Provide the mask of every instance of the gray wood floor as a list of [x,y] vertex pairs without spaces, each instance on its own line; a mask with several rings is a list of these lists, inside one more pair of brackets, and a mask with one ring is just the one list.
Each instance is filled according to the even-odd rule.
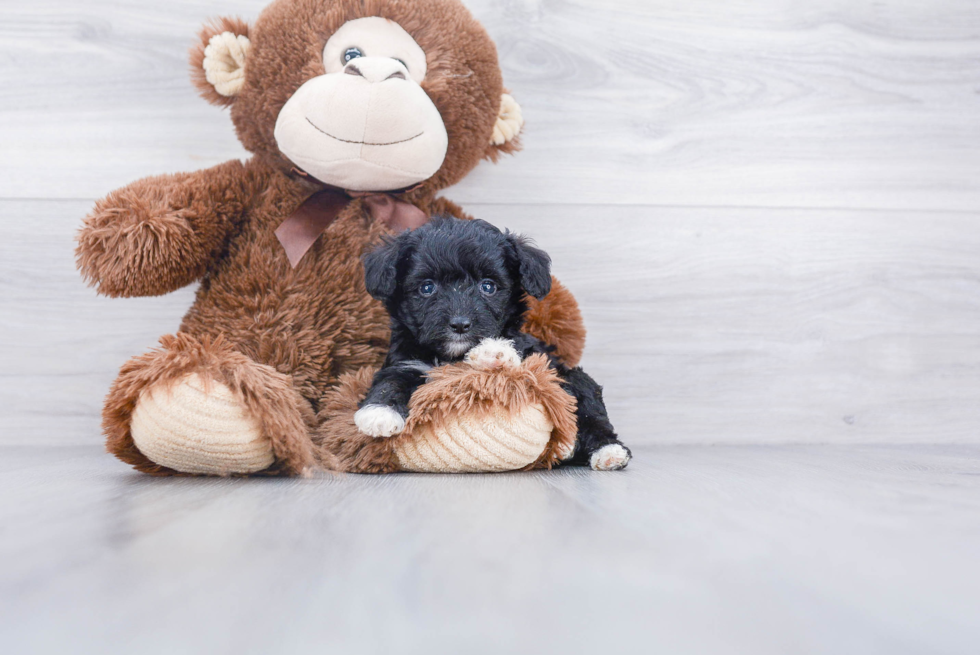
[[523,653],[586,652],[686,653],[974,654],[980,637],[980,570],[980,446],[641,446],[634,464],[621,474],[598,475],[581,469],[525,474],[450,476],[341,476],[304,480],[151,479],[128,471],[92,447],[0,447],[0,626],[5,652],[138,653]]
[[118,366],[176,328],[194,288],[160,298],[113,300],[95,297],[73,270],[73,233],[96,198],[143,175],[198,169],[245,155],[225,114],[197,98],[189,82],[185,53],[202,21],[217,14],[254,18],[267,0],[37,0],[0,3],[0,640],[4,652],[427,652],[904,653],[975,653],[980,642],[980,121],[980,5],[974,0],[755,0],[465,0],[498,43],[505,80],[526,115],[525,151],[494,166],[486,164],[446,194],[476,215],[531,235],[554,256],[556,272],[579,297],[590,332],[585,365],[606,387],[611,416],[637,457],[624,473],[600,475],[578,470],[494,476],[346,476],[301,480],[156,480],[137,475],[101,452],[98,413]]

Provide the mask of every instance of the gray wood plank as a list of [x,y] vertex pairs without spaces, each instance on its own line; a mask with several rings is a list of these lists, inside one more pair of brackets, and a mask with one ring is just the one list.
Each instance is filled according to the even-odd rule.
[[473,476],[335,476],[306,480],[153,479],[133,473],[94,448],[0,448],[0,634],[10,652],[141,653],[323,652],[486,653],[630,652],[647,653],[972,654],[980,637],[977,550],[980,544],[980,452],[976,446],[667,446],[637,448],[634,463],[623,473],[599,474],[581,470]]
[[[628,443],[746,443],[877,442],[976,443],[980,434],[980,243],[976,215],[965,213],[609,207],[471,205],[466,207],[476,215],[533,236],[554,257],[556,273],[579,297],[590,333],[585,366],[604,385],[613,420]],[[161,298],[114,300],[100,298],[84,286],[74,269],[72,235],[90,203],[78,201],[0,201],[0,222],[6,233],[0,252],[0,444],[98,443],[100,402],[119,366],[129,357],[152,347],[160,335],[173,331],[192,300],[192,288]]]
[[[980,171],[980,103],[975,86],[980,63],[980,6],[971,0],[794,3],[775,0],[747,3],[622,0],[511,3],[505,0],[467,1],[497,41],[507,84],[523,105],[528,122],[524,152],[494,168],[486,163],[450,195],[463,202],[640,203],[723,206],[857,207],[980,210],[980,191],[975,182]],[[4,4],[0,13],[0,86],[0,198],[94,198],[143,175],[197,169],[243,155],[225,114],[197,99],[188,79],[185,53],[203,19],[221,13],[255,17],[266,0],[222,0],[149,3],[140,0],[42,1]]]

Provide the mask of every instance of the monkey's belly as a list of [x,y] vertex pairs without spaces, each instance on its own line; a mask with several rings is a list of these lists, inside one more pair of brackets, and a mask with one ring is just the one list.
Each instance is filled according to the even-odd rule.
[[520,469],[535,462],[541,455],[550,441],[554,426],[541,405],[535,402],[514,413],[500,408],[485,417],[465,416],[451,419],[437,426],[428,423],[418,426],[412,434],[398,438],[393,447],[399,465],[404,471],[453,473],[472,472],[500,472]]

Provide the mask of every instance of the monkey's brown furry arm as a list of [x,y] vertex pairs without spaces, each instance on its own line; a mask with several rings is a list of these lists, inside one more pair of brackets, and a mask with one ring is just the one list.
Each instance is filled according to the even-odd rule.
[[552,277],[552,289],[541,301],[527,296],[528,310],[525,315],[524,331],[546,343],[555,347],[555,355],[570,367],[577,366],[583,354],[586,338],[586,328],[577,301],[568,289],[561,284],[556,278]]
[[195,172],[145,178],[113,192],[98,202],[77,236],[76,260],[83,277],[101,294],[114,297],[161,295],[178,289],[200,278],[223,247],[228,236],[241,218],[252,194],[248,171],[240,161],[231,161],[212,168]]

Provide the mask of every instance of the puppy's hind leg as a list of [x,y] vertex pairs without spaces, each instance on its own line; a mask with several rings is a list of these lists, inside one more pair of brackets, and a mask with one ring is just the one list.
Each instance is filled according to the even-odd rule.
[[630,450],[619,440],[609,419],[602,397],[601,388],[592,378],[579,368],[565,371],[563,388],[576,397],[577,403],[576,413],[578,424],[578,432],[575,450],[570,459],[564,462],[569,465],[588,466],[598,471],[619,470],[625,468],[632,457]]
[[598,471],[619,470],[625,468],[632,457],[630,450],[623,444],[617,441],[600,447],[589,455],[589,464],[592,469]]

